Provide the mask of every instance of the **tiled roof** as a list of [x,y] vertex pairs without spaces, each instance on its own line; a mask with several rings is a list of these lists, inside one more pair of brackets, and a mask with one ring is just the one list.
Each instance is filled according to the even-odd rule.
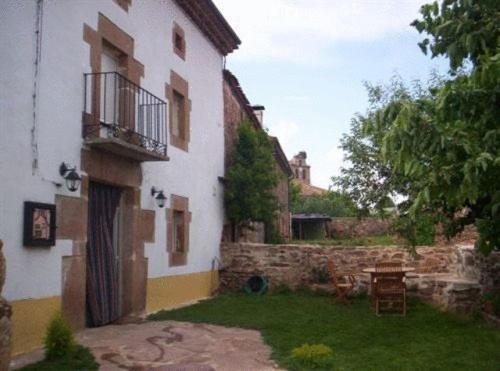
[[299,181],[295,179],[294,182],[300,186],[301,190],[301,195],[305,196],[309,196],[318,195],[328,192],[327,191],[326,189],[315,186]]
[[229,70],[225,69],[223,72],[224,78],[229,85],[234,95],[238,101],[240,105],[245,111],[245,112],[250,120],[256,129],[262,129],[260,122],[255,114],[254,110],[242,89],[238,80]]
[[305,213],[301,214],[293,214],[292,216],[292,220],[299,220],[318,221],[329,221],[332,219],[328,215],[316,213]]

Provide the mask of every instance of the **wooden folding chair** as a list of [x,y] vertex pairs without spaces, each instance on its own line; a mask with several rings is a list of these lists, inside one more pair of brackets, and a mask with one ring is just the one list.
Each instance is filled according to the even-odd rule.
[[374,278],[373,286],[375,291],[374,296],[376,316],[380,315],[381,304],[389,304],[392,308],[395,304],[401,307],[402,314],[406,316],[406,293],[405,274],[402,270],[402,264],[393,262],[381,262],[376,264],[375,269],[376,273]]
[[343,303],[348,304],[350,303],[348,296],[353,290],[355,286],[356,282],[355,276],[349,273],[340,273],[336,270],[334,265],[333,260],[329,259],[327,265],[328,269],[333,286],[334,286],[337,297],[337,300]]

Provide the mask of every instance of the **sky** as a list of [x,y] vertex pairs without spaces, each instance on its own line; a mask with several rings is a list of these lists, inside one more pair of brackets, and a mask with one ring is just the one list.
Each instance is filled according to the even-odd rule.
[[396,73],[406,80],[420,79],[425,80],[433,69],[443,73],[447,70],[445,61],[432,59],[421,52],[417,44],[423,37],[409,24],[420,15],[418,11],[424,0],[213,0],[242,41],[239,48],[227,57],[226,67],[235,74],[251,103],[265,106],[264,125],[272,135],[277,136],[288,158],[303,150],[307,152],[312,184],[326,188],[331,184],[331,177],[339,174],[343,161],[343,153],[338,147],[343,133],[349,132],[351,118],[358,112],[364,113],[368,107],[367,94],[362,82],[385,83]]

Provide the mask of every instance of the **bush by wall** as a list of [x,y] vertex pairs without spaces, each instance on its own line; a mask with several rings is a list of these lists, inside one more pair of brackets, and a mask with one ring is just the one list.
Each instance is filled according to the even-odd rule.
[[46,336],[44,341],[45,349],[45,356],[47,360],[52,360],[65,357],[71,354],[75,351],[76,343],[74,339],[72,331],[68,323],[64,319],[60,313],[57,313],[51,320],[48,326]]

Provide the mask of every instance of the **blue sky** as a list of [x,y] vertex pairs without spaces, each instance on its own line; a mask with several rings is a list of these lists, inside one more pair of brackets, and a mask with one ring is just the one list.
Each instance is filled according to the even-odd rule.
[[349,131],[350,120],[356,112],[364,112],[367,107],[367,97],[362,81],[386,82],[396,73],[407,79],[426,79],[432,69],[445,73],[447,67],[444,61],[433,60],[421,52],[416,43],[423,38],[409,23],[418,16],[418,9],[426,0],[252,0],[213,0],[242,40],[241,47],[227,58],[227,66],[238,78],[251,103],[265,105],[264,124],[272,134],[278,136],[286,154],[290,158],[301,149],[307,151],[313,184],[327,188],[332,175],[337,175],[342,164],[343,153],[338,147],[342,134]]

